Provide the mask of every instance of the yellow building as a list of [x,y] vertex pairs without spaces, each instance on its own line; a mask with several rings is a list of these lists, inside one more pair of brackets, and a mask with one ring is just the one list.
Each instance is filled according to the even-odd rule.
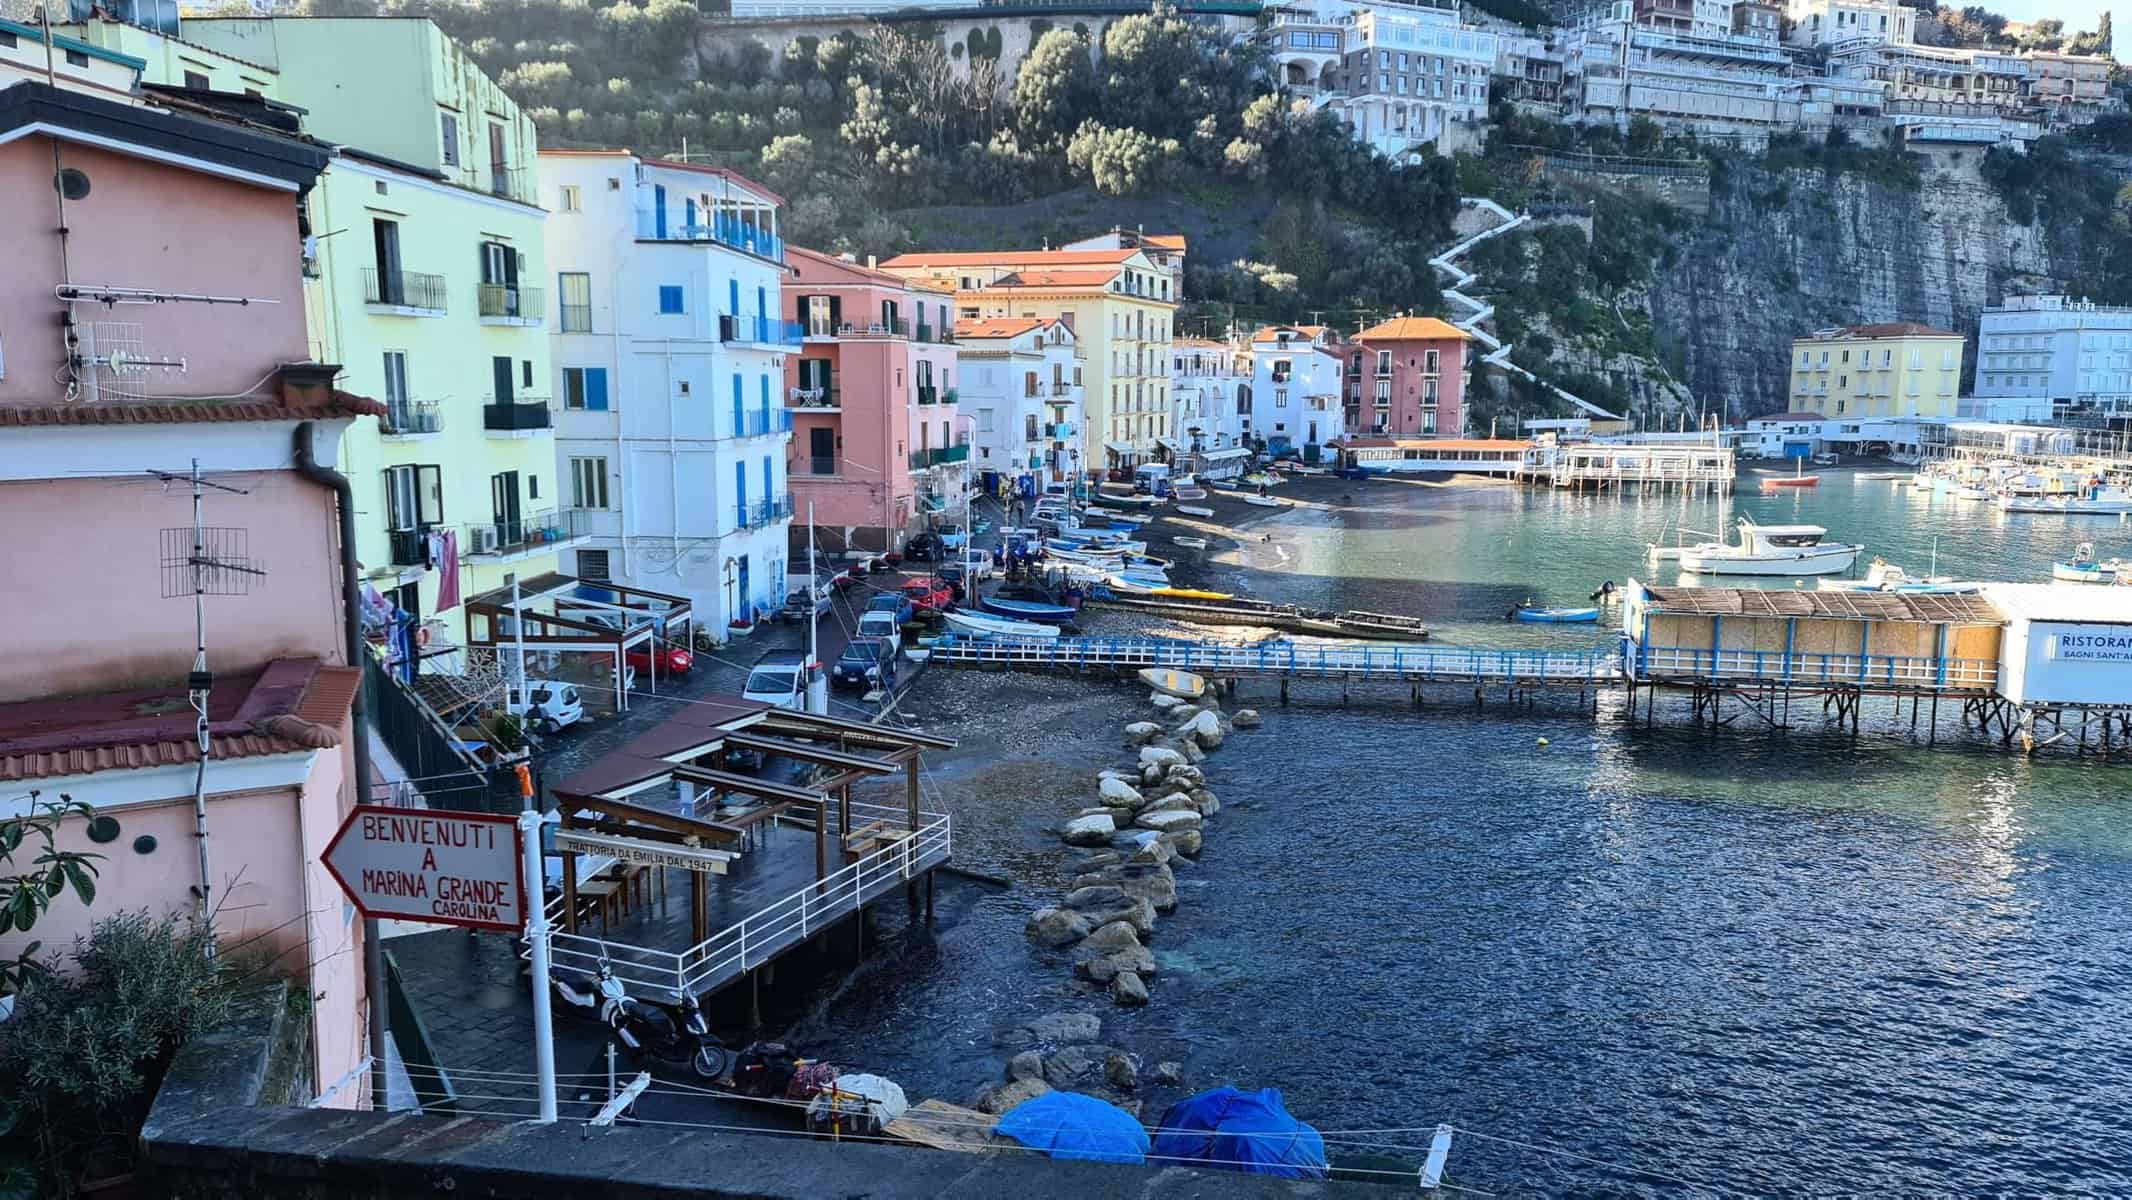
[[583,516],[567,507],[553,447],[543,209],[535,203],[537,149],[532,121],[428,18],[187,18],[173,36],[101,18],[77,28],[84,40],[143,59],[145,83],[262,97],[300,109],[303,133],[337,145],[334,158],[305,201],[312,252],[307,267],[307,315],[313,357],[345,368],[336,386],[386,403],[390,417],[356,423],[343,440],[339,468],[353,484],[357,514],[357,554],[370,585],[426,625],[433,665],[450,671],[461,664],[448,650],[468,636],[460,601],[485,591],[558,569],[559,553],[582,539]]
[[1837,417],[1955,417],[1964,344],[1962,335],[1911,322],[1894,322],[1823,329],[1793,341],[1787,411]]
[[1081,351],[1085,416],[1081,461],[1091,466],[1124,467],[1155,459],[1158,443],[1175,441],[1169,402],[1169,350],[1176,305],[1175,280],[1141,248],[908,254],[880,263],[881,270],[955,290],[958,320],[1018,317],[1057,318],[1073,329]]

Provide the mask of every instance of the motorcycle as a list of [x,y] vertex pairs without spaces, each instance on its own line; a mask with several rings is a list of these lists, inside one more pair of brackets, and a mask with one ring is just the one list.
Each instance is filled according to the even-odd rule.
[[677,1008],[632,997],[604,960],[593,978],[569,970],[552,970],[553,999],[564,1011],[606,1024],[620,1043],[635,1055],[677,1065],[687,1063],[699,1077],[712,1080],[725,1076],[732,1064],[732,1054],[712,1032],[693,994],[683,991]]

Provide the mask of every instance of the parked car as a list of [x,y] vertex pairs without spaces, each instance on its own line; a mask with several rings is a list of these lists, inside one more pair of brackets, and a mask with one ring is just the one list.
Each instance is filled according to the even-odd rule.
[[832,576],[829,582],[829,590],[835,594],[842,594],[850,590],[861,582],[865,573],[859,566],[855,566]]
[[515,685],[506,685],[506,706],[509,712],[522,718],[526,724],[542,733],[552,734],[579,722],[583,716],[582,698],[576,686],[567,682],[544,680],[528,680],[523,695]]
[[891,615],[899,627],[910,622],[914,617],[914,605],[912,599],[900,592],[883,592],[873,596],[868,602],[866,612],[885,612]]
[[969,540],[967,531],[959,524],[950,524],[939,525],[934,532],[937,536],[940,544],[950,551],[959,550],[966,546]]
[[902,643],[901,623],[893,612],[875,609],[860,614],[856,628],[856,636],[878,638],[887,642],[895,652],[900,652]]
[[655,640],[624,651],[625,664],[634,670],[650,671],[656,662],[658,675],[687,674],[692,668],[694,655],[680,644]]
[[886,689],[893,689],[895,682],[896,649],[881,637],[854,637],[846,646],[832,667],[830,679],[832,686],[866,688],[877,686]]
[[908,581],[903,585],[902,594],[910,600],[914,612],[925,613],[937,613],[947,608],[954,600],[953,589],[946,581],[937,577],[927,577]]
[[770,704],[777,707],[804,711],[808,678],[820,669],[819,664],[809,662],[803,654],[790,651],[773,651],[762,656],[751,670],[742,690],[743,699]]
[[836,582],[841,578],[845,588],[855,581],[840,575],[812,589],[804,585],[789,592],[776,618],[781,622],[795,623],[807,620],[811,616],[815,618],[826,618],[831,612],[833,592],[841,590]]
[[910,539],[905,548],[905,555],[913,561],[926,562],[938,562],[944,555],[946,548],[940,536],[934,532],[926,531],[918,534]]

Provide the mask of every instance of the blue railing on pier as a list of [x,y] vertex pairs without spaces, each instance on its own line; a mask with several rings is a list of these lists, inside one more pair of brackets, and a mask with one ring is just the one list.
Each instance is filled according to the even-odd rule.
[[1844,653],[1818,653],[1644,645],[1635,645],[1631,652],[1635,679],[1661,683],[1692,679],[1809,685],[1840,685],[1873,688],[1991,693],[1997,684],[1998,665],[1996,660]]
[[1127,671],[1151,667],[1175,668],[1218,677],[1274,677],[1538,683],[1586,686],[1618,682],[1622,676],[1621,656],[1609,646],[1579,650],[1497,649],[1378,643],[1303,643],[1281,640],[1250,644],[1170,638],[1101,638],[1013,639],[948,636],[933,644],[931,660],[942,664],[1082,672]]

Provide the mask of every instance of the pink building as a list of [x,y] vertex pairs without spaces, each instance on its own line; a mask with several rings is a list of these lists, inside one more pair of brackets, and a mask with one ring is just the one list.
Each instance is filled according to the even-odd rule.
[[1464,425],[1464,395],[1467,334],[1445,321],[1429,317],[1397,317],[1358,333],[1348,354],[1346,427],[1349,437],[1458,437]]
[[[23,812],[33,790],[94,805],[95,821],[71,820],[61,833],[66,846],[102,856],[94,905],[62,896],[29,935],[56,951],[100,918],[129,909],[194,912],[202,894],[226,943],[247,943],[308,984],[317,1079],[335,1080],[365,1053],[361,929],[317,859],[355,797],[356,729],[351,710],[362,672],[352,663],[335,481],[291,466],[305,455],[329,465],[350,422],[384,408],[331,387],[338,368],[307,363],[299,201],[329,159],[323,146],[139,103],[116,91],[72,91],[10,74],[0,62],[0,195],[39,199],[41,216],[0,225],[0,544],[17,556],[0,639],[0,810]],[[151,474],[189,475],[195,464],[213,485],[203,503],[210,558],[252,562],[264,575],[225,574],[205,600],[208,741],[204,819],[194,813],[198,750],[188,686],[195,655],[191,485]],[[68,45],[69,56],[103,55],[118,68],[135,59]],[[28,938],[0,936],[0,954],[17,954]]]
[[788,477],[794,497],[793,537],[803,539],[811,503],[819,545],[830,549],[899,548],[905,537],[923,527],[925,512],[958,509],[968,469],[967,431],[961,428],[954,381],[958,357],[953,341],[953,294],[839,258],[787,246],[787,263],[795,276],[784,285],[784,314],[802,326],[802,350],[785,361],[793,426]]

